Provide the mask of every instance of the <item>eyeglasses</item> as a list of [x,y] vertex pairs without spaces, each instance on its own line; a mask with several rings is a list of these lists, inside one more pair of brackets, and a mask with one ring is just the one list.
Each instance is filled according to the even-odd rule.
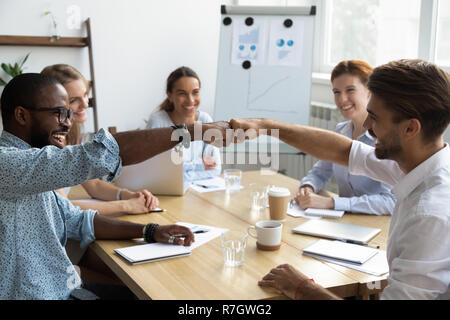
[[23,107],[25,108],[32,111],[52,111],[56,113],[58,113],[58,120],[61,124],[67,121],[72,121],[73,115],[73,110],[66,108],[67,107],[57,106],[59,107],[49,108],[41,108]]

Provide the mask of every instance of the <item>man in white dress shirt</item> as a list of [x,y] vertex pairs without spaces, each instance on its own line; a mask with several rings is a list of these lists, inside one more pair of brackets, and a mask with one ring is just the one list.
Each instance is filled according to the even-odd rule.
[[[400,60],[383,65],[375,69],[368,83],[371,96],[367,109],[369,114],[364,125],[377,140],[375,148],[334,133],[314,128],[284,123],[267,119],[233,119],[230,123],[234,129],[243,129],[258,135],[259,129],[277,130],[281,140],[317,158],[348,166],[352,174],[365,175],[393,186],[392,192],[397,197],[397,204],[392,216],[387,247],[387,256],[390,270],[387,284],[381,295],[381,299],[450,299],[450,149],[443,139],[443,135],[450,122],[450,76],[433,64],[419,60]],[[259,283],[260,286],[276,288],[293,299],[333,299],[338,297],[314,282],[290,265],[281,265],[271,270]]]

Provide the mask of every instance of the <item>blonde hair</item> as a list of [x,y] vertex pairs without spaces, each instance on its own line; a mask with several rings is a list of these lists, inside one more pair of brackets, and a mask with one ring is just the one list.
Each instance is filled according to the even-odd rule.
[[[75,68],[69,65],[65,64],[57,64],[45,67],[41,72],[41,74],[52,77],[62,84],[63,86],[70,82],[78,80],[82,80],[85,84],[87,89],[89,89],[89,83],[81,73]],[[81,138],[82,124],[80,123],[73,122],[70,130],[68,134],[68,138],[67,143],[71,145],[77,144],[81,144]]]

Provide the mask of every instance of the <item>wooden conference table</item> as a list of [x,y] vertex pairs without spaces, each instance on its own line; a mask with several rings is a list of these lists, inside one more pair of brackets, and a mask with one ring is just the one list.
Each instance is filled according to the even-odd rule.
[[[239,267],[224,267],[220,237],[213,240],[195,249],[190,256],[137,265],[130,264],[114,253],[113,249],[135,245],[134,241],[97,240],[89,246],[140,299],[220,300],[235,299],[241,300],[254,299],[285,299],[286,297],[272,289],[258,287],[257,282],[273,268],[280,264],[289,263],[324,287],[342,297],[360,295],[364,297],[380,292],[386,284],[386,276],[378,277],[301,255],[302,249],[318,239],[318,238],[291,233],[292,228],[307,220],[288,216],[283,227],[282,245],[278,251],[262,251],[256,249],[256,240],[249,236],[245,256],[245,264]],[[190,190],[182,197],[159,196],[160,206],[167,212],[138,215],[125,215],[116,218],[143,224],[151,223],[168,224],[183,222],[207,225],[234,230],[246,231],[248,226],[253,225],[258,221],[270,219],[268,209],[262,210],[259,214],[251,210],[250,188],[244,188],[240,192],[227,196],[224,191],[201,193]],[[371,241],[385,250],[390,220],[390,216],[375,216],[346,213],[340,222],[379,228],[383,231]],[[243,172],[242,185],[246,187],[251,183],[288,187],[294,195],[300,182],[281,174],[261,175],[260,171]],[[70,199],[82,199],[88,196],[77,186],[70,194]]]

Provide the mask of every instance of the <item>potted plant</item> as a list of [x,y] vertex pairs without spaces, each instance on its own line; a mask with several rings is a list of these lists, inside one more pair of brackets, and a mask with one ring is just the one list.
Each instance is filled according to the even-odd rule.
[[[18,75],[22,74],[23,72],[23,66],[27,60],[30,54],[29,52],[22,61],[18,62],[17,61],[14,65],[10,64],[3,63],[2,62],[1,67],[6,74],[13,78]],[[0,86],[5,86],[8,82],[1,78],[0,79]]]

